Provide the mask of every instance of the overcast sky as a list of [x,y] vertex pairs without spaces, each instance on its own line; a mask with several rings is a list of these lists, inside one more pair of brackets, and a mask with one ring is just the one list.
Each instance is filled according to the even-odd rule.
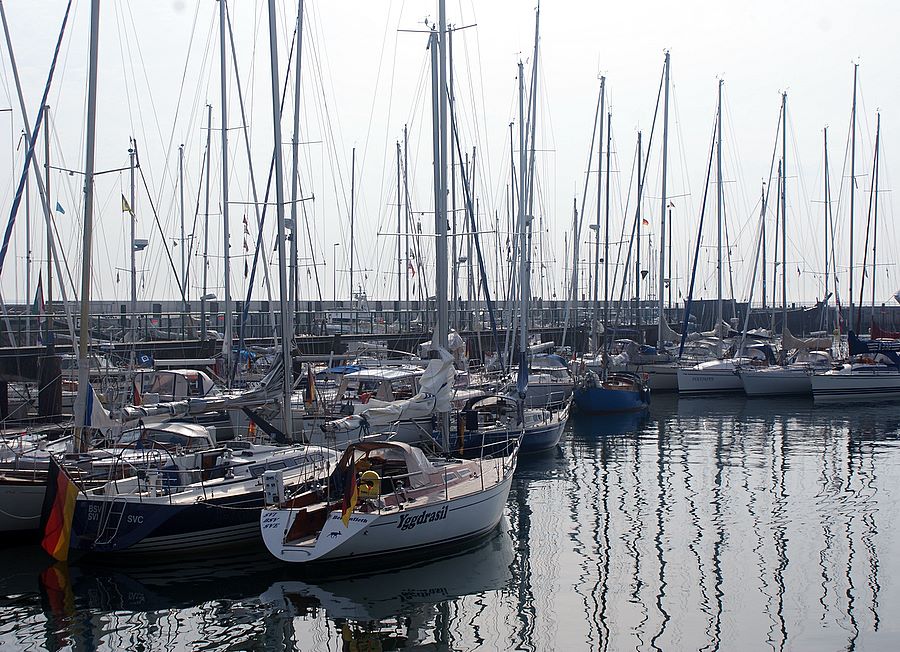
[[[613,123],[613,240],[618,240],[626,205],[633,219],[634,195],[629,196],[638,130],[643,130],[646,150],[665,50],[672,52],[669,190],[675,204],[675,284],[686,293],[689,252],[695,239],[715,111],[717,78],[725,79],[723,154],[725,200],[736,297],[746,298],[755,249],[760,183],[768,177],[782,90],[788,92],[788,238],[789,300],[811,300],[823,294],[822,129],[828,125],[839,269],[846,289],[848,190],[846,157],[854,61],[860,63],[856,249],[857,265],[862,257],[877,109],[882,111],[881,190],[890,190],[897,106],[895,26],[900,23],[896,3],[835,1],[731,3],[685,2],[545,2],[541,9],[537,159],[536,240],[546,276],[532,280],[536,293],[561,296],[574,197],[580,207],[600,74],[606,75]],[[430,79],[424,29],[438,17],[435,2],[307,1],[302,59],[301,180],[309,233],[302,232],[302,296],[316,298],[312,259],[325,299],[332,298],[335,254],[339,297],[348,295],[349,218],[351,151],[356,146],[356,279],[373,298],[394,298],[396,290],[396,145],[408,123],[411,206],[425,233],[432,232]],[[137,139],[149,197],[139,179],[137,235],[152,242],[139,256],[141,299],[176,298],[178,286],[163,244],[180,270],[177,164],[179,144],[184,144],[187,232],[196,234],[190,258],[189,298],[201,294],[203,190],[201,171],[206,144],[206,104],[211,104],[214,130],[221,126],[217,1],[132,0],[102,3],[97,151],[98,171],[127,166],[130,134]],[[509,179],[509,123],[516,120],[517,61],[523,60],[530,76],[535,21],[534,2],[448,2],[448,21],[465,29],[454,34],[454,65],[462,148],[476,148],[476,191],[482,230],[493,231],[495,210],[502,230],[506,228],[506,190]],[[230,0],[236,50],[258,191],[263,196],[273,145],[266,3],[258,0]],[[53,166],[79,170],[84,167],[84,127],[89,1],[76,0],[50,93]],[[120,194],[129,194],[127,171],[96,178],[95,297],[120,301],[128,297],[128,221],[122,213]],[[63,1],[4,2],[31,121],[36,113],[65,6]],[[245,294],[243,218],[248,215],[250,254],[257,234],[234,70],[228,60],[232,275],[236,298]],[[0,56],[0,103],[15,110],[0,115],[0,138],[9,153],[0,160],[5,221],[22,168],[23,147],[16,149],[22,124],[6,47]],[[80,176],[53,172],[51,201],[66,211],[53,214],[76,285],[79,277],[81,196]],[[216,130],[212,144],[209,291],[222,296],[221,140]],[[884,192],[879,209],[879,301],[898,288],[891,192]],[[25,216],[22,210],[0,281],[6,303],[23,299],[25,291]],[[643,211],[650,224],[649,244],[658,246],[660,133],[654,137]],[[715,293],[714,201],[702,242],[697,294],[708,298]],[[296,2],[279,2],[280,76],[284,78],[296,16]],[[33,281],[45,260],[43,221],[32,192]],[[655,294],[655,269],[644,239],[642,268],[652,271],[641,292]],[[290,141],[293,115],[290,93],[282,124],[284,141]],[[588,188],[586,219],[595,220],[595,178]],[[488,268],[495,273],[493,234],[487,234]],[[272,228],[264,230],[270,264],[274,261]],[[149,199],[157,208],[165,239],[156,228]],[[424,264],[430,265],[431,241],[423,238]],[[289,177],[290,147],[283,148]],[[432,280],[434,268],[418,270]]]

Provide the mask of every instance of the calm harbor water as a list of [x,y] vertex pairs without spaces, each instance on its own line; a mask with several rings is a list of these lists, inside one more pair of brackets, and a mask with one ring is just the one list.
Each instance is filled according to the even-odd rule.
[[52,567],[36,549],[0,549],[0,649],[151,650],[576,650],[900,650],[900,546],[900,406],[814,408],[811,402],[731,399],[681,399],[656,395],[649,414],[573,420],[557,452],[521,460],[508,505],[508,516],[495,536],[457,556],[396,571],[345,579],[310,579],[254,550],[236,555],[114,565],[105,560]]

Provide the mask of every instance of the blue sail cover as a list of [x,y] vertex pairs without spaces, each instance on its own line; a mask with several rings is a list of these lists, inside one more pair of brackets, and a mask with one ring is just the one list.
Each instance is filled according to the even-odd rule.
[[525,352],[521,352],[519,359],[517,381],[517,391],[520,398],[524,400],[526,396],[529,374],[528,370],[527,355]]
[[848,342],[850,355],[880,354],[890,360],[895,366],[900,367],[900,356],[897,355],[900,351],[900,341],[894,340],[875,340],[861,341],[854,331],[848,331]]

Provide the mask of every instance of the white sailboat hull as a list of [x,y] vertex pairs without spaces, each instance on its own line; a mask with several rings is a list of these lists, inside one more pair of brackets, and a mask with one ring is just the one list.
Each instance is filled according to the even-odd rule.
[[0,533],[23,532],[37,530],[39,526],[42,506],[46,490],[46,483],[21,484],[1,483],[0,488]]
[[352,559],[356,561],[386,555],[400,555],[432,546],[445,546],[481,536],[491,531],[499,522],[509,495],[513,473],[509,468],[500,482],[483,490],[439,502],[429,502],[418,507],[409,502],[406,509],[383,514],[354,512],[345,528],[339,508],[330,513],[323,528],[311,545],[284,545],[284,537],[298,511],[285,509],[265,509],[261,515],[260,526],[265,544],[272,555],[286,562],[303,563],[329,562]]
[[815,403],[856,402],[900,401],[900,372],[886,369],[876,370],[855,370],[849,373],[831,372],[815,375],[811,379],[812,392]]
[[629,364],[622,366],[614,366],[610,368],[613,373],[622,371],[639,375],[647,374],[647,379],[646,383],[653,392],[668,391],[678,391],[678,367],[672,363],[648,363],[646,364]]
[[704,369],[691,368],[687,369],[678,369],[677,374],[678,390],[679,394],[695,395],[704,394],[737,393],[744,391],[744,385],[740,377],[733,368],[719,369]]
[[808,369],[802,368],[778,367],[769,367],[771,368],[759,369],[748,368],[740,371],[740,377],[743,383],[745,393],[750,397],[763,396],[782,396],[787,395],[800,396],[798,395],[809,396],[812,392],[811,374]]

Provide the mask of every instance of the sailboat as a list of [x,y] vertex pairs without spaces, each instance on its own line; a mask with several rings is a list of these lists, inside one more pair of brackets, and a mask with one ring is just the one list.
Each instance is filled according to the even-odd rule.
[[[851,359],[839,368],[814,375],[811,380],[813,396],[815,403],[891,401],[900,401],[900,341],[893,339],[878,339],[862,340],[851,329],[848,333],[848,346]],[[880,114],[878,114],[876,132],[872,185],[870,199],[870,209],[874,209],[874,229],[877,233],[880,133]],[[875,263],[873,254],[872,292],[873,314],[875,294]],[[863,302],[861,289],[857,320],[857,326],[861,316]],[[884,334],[873,329],[873,334]],[[851,308],[850,315],[852,320],[854,314]],[[854,100],[854,125],[855,121],[855,104]]]
[[[429,459],[421,449],[395,441],[363,441],[350,444],[324,486],[286,494],[281,472],[268,472],[263,479],[270,505],[261,515],[259,525],[267,550],[283,561],[305,564],[367,561],[374,558],[394,560],[405,554],[431,548],[447,550],[448,546],[480,537],[492,531],[500,521],[509,493],[518,452],[517,442],[493,458],[481,457],[473,460]],[[438,28],[430,33],[434,146],[434,179],[437,324],[432,342],[441,357],[449,356],[446,350],[449,327],[447,237],[447,144],[446,44],[447,30],[444,0],[438,0]],[[441,432],[444,454],[449,454],[449,413],[442,408],[435,416]],[[522,87],[522,67],[520,63],[520,94]]]
[[[582,372],[573,394],[573,401],[581,413],[590,414],[641,410],[649,406],[650,388],[643,373],[634,373],[620,368],[629,361],[627,354],[618,358],[620,370],[611,371],[612,362],[608,353],[607,340],[605,336],[603,351],[596,351],[592,359],[582,359]],[[661,256],[664,256],[668,122],[670,53],[666,52],[664,64],[664,99],[662,167],[662,233]],[[638,208],[641,200],[640,195],[643,186],[640,162],[640,133],[638,139]],[[596,280],[599,276],[599,237],[594,260],[595,296],[596,292]],[[607,176],[607,208],[605,242],[609,242],[608,200],[610,189]],[[598,210],[596,230],[599,235],[600,225],[600,186],[598,173]],[[596,295],[591,324],[599,330],[596,314]],[[608,249],[604,254],[604,277],[608,277]],[[602,78],[601,93],[601,107],[605,102],[605,78]],[[663,318],[662,311],[663,295],[660,291],[660,324]],[[639,207],[635,219],[637,227],[641,219]],[[607,151],[610,152],[609,132],[607,138]],[[609,171],[609,159],[607,155],[607,171]],[[596,338],[592,338],[592,343],[596,343]]]
[[[743,385],[737,371],[740,366],[751,361],[750,357],[722,357],[723,342],[720,338],[719,356],[715,359],[706,361],[687,368],[679,368],[677,372],[679,394],[709,394],[743,392]],[[723,284],[722,280],[723,270],[722,252],[723,208],[722,141],[722,89],[724,81],[720,79],[718,85],[718,102],[716,122],[717,135],[716,140],[717,176],[717,329],[723,325]]]

